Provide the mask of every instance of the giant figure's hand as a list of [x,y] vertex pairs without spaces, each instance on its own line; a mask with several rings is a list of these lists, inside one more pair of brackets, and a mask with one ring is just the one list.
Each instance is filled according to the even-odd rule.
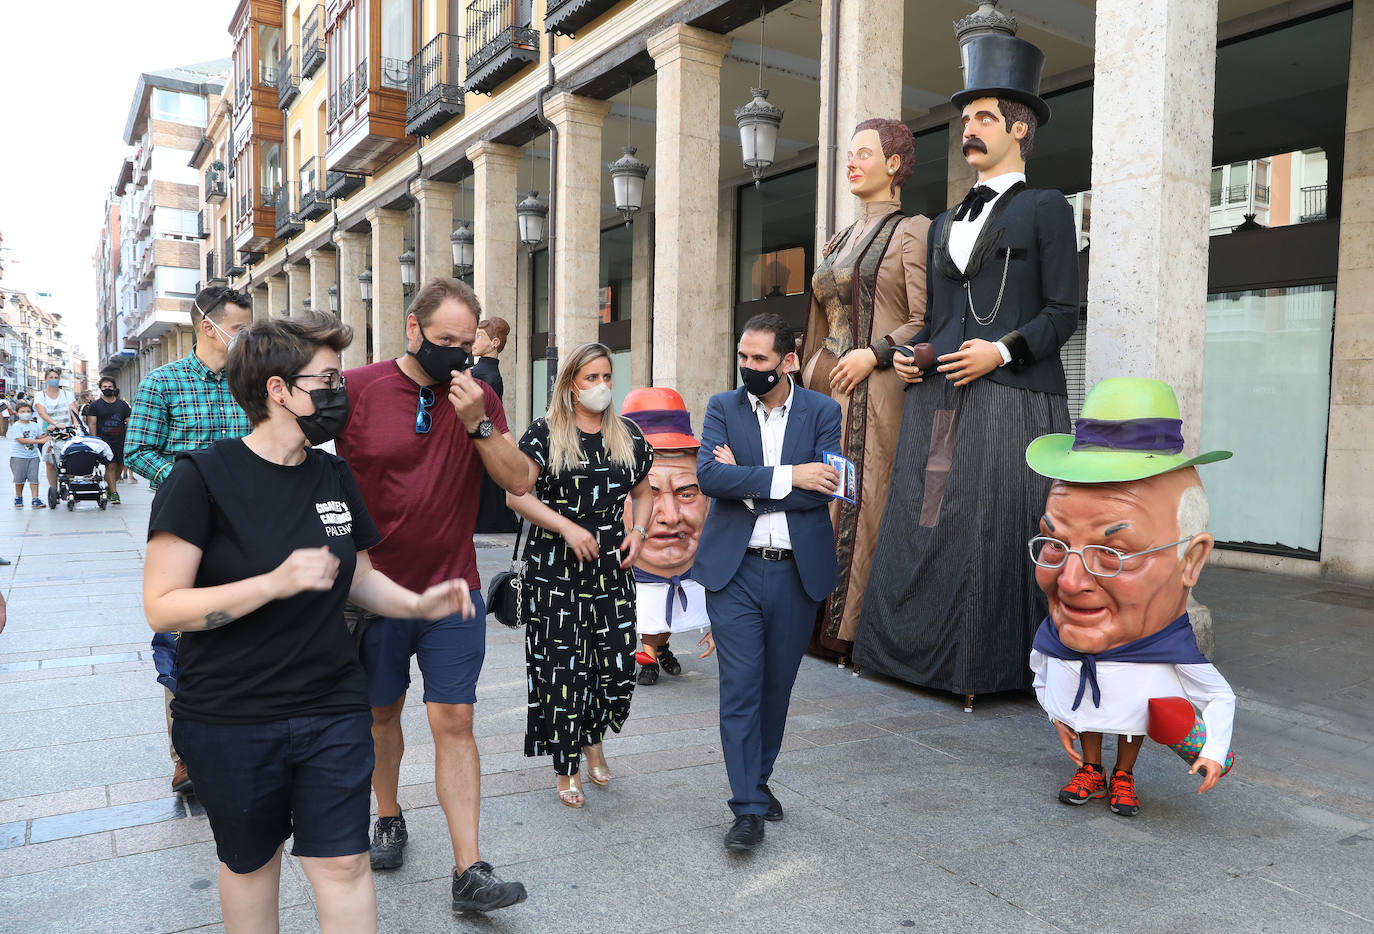
[[900,345],[894,348],[893,367],[900,379],[904,382],[910,384],[921,383],[924,371],[914,363],[915,359],[910,347]]
[[846,354],[837,364],[832,371],[830,377],[830,387],[844,395],[850,395],[860,383],[869,377],[877,365],[877,357],[873,350],[866,348],[858,348]]
[[945,375],[947,379],[953,381],[956,387],[963,386],[992,372],[1002,363],[1001,353],[993,343],[982,339],[972,339],[964,342],[957,351],[939,357],[940,366],[936,368]]

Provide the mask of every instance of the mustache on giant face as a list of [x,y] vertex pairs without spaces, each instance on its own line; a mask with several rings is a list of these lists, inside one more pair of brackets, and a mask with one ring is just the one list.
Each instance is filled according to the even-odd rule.
[[962,147],[962,153],[966,156],[971,151],[976,151],[987,155],[987,149],[986,145],[981,139],[974,137],[965,141]]

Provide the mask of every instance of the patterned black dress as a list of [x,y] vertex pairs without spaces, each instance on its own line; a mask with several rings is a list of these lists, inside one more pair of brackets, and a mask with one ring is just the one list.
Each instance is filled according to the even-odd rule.
[[552,755],[556,774],[571,775],[579,772],[581,748],[601,742],[607,728],[619,732],[628,715],[635,678],[634,653],[637,646],[634,581],[631,572],[620,568],[619,546],[625,535],[624,512],[626,497],[646,476],[652,464],[652,450],[635,424],[623,420],[633,439],[633,464],[630,468],[610,462],[599,433],[580,433],[584,462],[572,471],[554,475],[548,468],[550,428],[542,417],[527,428],[518,447],[541,467],[533,493],[544,504],[593,534],[599,543],[598,560],[581,564],[560,534],[534,526],[524,552],[526,566],[521,585],[525,612],[528,703],[525,754],[530,757]]

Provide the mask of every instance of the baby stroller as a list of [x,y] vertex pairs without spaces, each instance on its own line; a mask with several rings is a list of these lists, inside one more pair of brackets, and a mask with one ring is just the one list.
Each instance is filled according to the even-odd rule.
[[113,461],[113,451],[105,441],[96,437],[79,434],[75,428],[56,427],[50,430],[52,449],[55,455],[58,489],[49,489],[49,507],[55,509],[59,501],[65,500],[69,511],[73,511],[78,500],[95,501],[102,511],[108,506],[108,492],[104,478],[104,467]]

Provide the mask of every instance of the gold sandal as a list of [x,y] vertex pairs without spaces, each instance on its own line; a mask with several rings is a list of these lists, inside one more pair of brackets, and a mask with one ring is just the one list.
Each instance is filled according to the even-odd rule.
[[585,796],[580,786],[571,786],[567,789],[558,789],[557,794],[561,802],[566,806],[573,808],[582,808],[585,803]]
[[593,783],[600,787],[607,787],[611,780],[611,774],[608,768],[604,766],[600,767],[588,766],[587,772]]

